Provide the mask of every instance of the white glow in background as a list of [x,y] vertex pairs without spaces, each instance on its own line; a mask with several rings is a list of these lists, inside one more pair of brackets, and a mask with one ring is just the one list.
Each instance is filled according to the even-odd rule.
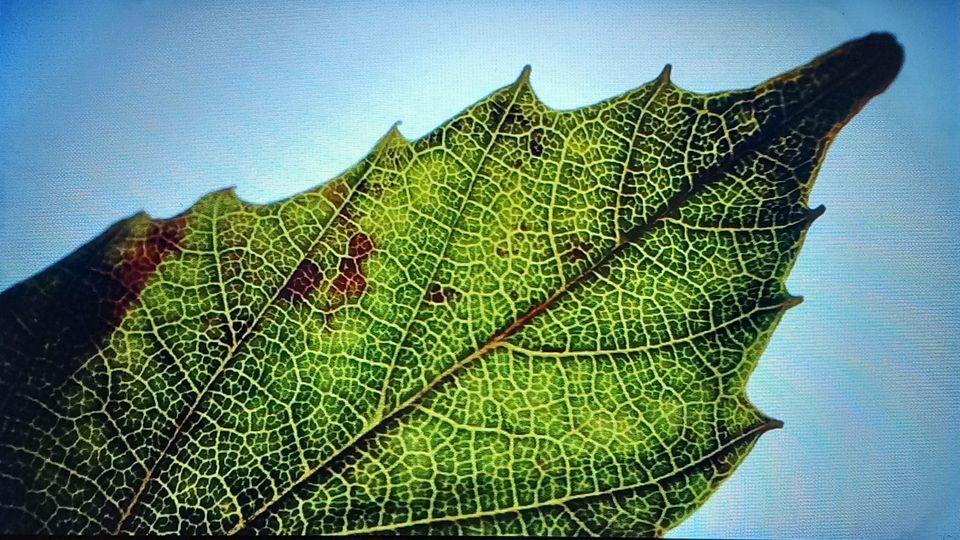
[[265,10],[231,4],[0,2],[0,290],[53,263],[118,220],[143,208],[160,218],[180,213],[205,193],[234,184],[244,199],[268,203],[327,181],[362,157],[396,119],[407,136],[416,139],[491,91],[514,80],[524,64],[533,64],[532,86],[545,103],[556,108],[582,107],[652,80],[666,62],[674,64],[673,81],[688,90],[712,91],[746,87],[804,62],[839,43],[878,30],[894,32],[907,51],[900,78],[842,131],[823,166],[811,203],[829,208],[813,227],[788,284],[807,301],[786,315],[751,381],[748,393],[762,411],[785,422],[785,428],[765,435],[739,472],[673,536],[931,538],[960,537],[960,340],[957,224],[960,216],[960,11],[955,3],[855,2],[726,2],[721,7],[679,2],[591,3],[282,4]]

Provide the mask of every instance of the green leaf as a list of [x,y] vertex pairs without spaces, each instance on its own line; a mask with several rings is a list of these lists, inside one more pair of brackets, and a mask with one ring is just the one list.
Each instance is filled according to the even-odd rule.
[[807,209],[808,195],[827,149],[841,126],[895,78],[903,52],[891,35],[874,34],[835,49],[799,68],[748,90],[702,95],[672,85],[669,67],[652,83],[593,106],[571,111],[551,111],[534,96],[526,68],[516,83],[493,93],[420,140],[409,142],[393,128],[364,160],[322,188],[265,207],[244,203],[229,190],[209,195],[179,217],[160,221],[141,214],[127,219],[49,269],[0,295],[0,527],[12,532],[160,532],[662,534],[696,510],[739,465],[762,433],[782,425],[758,411],[744,395],[747,380],[785,309],[800,303],[783,285],[810,223],[823,209]]

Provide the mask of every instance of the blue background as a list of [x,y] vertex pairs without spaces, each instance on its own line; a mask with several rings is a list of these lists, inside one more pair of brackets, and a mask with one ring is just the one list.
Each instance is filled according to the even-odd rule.
[[785,422],[785,428],[765,435],[737,474],[672,536],[780,537],[960,538],[960,331],[957,224],[960,219],[960,14],[957,3],[857,2],[725,2],[722,7],[680,2],[592,3],[284,4],[263,9],[240,4],[2,2],[0,6],[0,290],[28,277],[95,236],[113,222],[144,208],[159,218],[178,214],[207,192],[235,184],[240,197],[257,202],[278,200],[326,181],[362,157],[396,119],[407,137],[417,138],[489,92],[516,79],[523,64],[532,64],[534,90],[553,108],[575,108],[610,97],[654,78],[666,62],[674,63],[673,82],[689,90],[712,91],[751,86],[847,40],[878,30],[893,31],[906,49],[906,62],[899,79],[841,132],[824,164],[811,203],[829,208],[813,227],[788,284],[807,301],[786,315],[749,385],[749,395],[762,411]]

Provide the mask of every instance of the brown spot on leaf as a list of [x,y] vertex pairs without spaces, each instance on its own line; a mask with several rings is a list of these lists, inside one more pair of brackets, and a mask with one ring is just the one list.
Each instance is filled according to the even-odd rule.
[[349,192],[349,187],[343,178],[337,178],[322,189],[322,194],[331,204],[335,208],[339,208],[346,199]]
[[297,267],[287,282],[281,290],[279,294],[279,298],[293,302],[306,302],[310,296],[321,284],[324,276],[322,271],[318,265],[312,259],[304,259]]
[[458,298],[461,294],[460,292],[454,289],[444,287],[434,282],[426,291],[425,298],[428,302],[435,304],[441,304]]
[[361,296],[366,290],[367,283],[360,264],[356,259],[346,258],[341,260],[339,268],[339,273],[332,285],[335,291],[349,298],[355,298]]
[[339,273],[332,283],[332,287],[334,291],[348,298],[357,298],[365,292],[367,285],[367,281],[363,271],[363,265],[375,248],[371,239],[363,233],[355,233],[350,240],[348,250],[348,256],[341,259],[339,266]]
[[373,250],[374,249],[374,245],[371,239],[363,233],[357,233],[351,237],[349,245],[349,257],[356,259],[360,262],[365,261]]
[[181,251],[186,225],[186,215],[171,219],[152,222],[149,226],[145,237],[133,245],[124,255],[118,267],[114,271],[114,275],[122,287],[114,303],[116,323],[120,322],[129,308],[139,297],[148,280],[155,272],[166,256]]

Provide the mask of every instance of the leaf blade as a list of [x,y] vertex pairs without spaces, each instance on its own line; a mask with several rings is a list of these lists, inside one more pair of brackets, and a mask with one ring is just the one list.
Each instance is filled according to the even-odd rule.
[[[699,340],[738,310],[751,329],[728,348],[740,351],[739,360],[719,355],[703,378],[734,372],[727,384],[740,392],[783,308],[795,302],[782,285],[813,216],[804,203],[824,152],[840,126],[893,78],[903,57],[893,38],[872,36],[840,48],[753,91],[699,96],[669,85],[668,72],[646,87],[590,108],[560,112],[543,107],[526,85],[527,70],[513,88],[513,101],[499,102],[497,92],[414,145],[379,146],[371,158],[384,160],[382,167],[368,160],[325,189],[291,201],[292,219],[276,218],[271,234],[311,248],[287,249],[278,268],[258,275],[255,264],[271,246],[252,246],[268,208],[230,210],[233,237],[216,231],[220,209],[238,204],[223,198],[211,199],[209,239],[239,240],[239,262],[216,246],[201,248],[194,242],[205,203],[192,212],[186,237],[169,261],[160,261],[122,330],[111,335],[111,356],[99,371],[84,375],[50,412],[40,446],[57,447],[60,439],[88,442],[77,455],[54,455],[81,487],[72,495],[37,493],[39,514],[76,511],[61,530],[94,531],[113,513],[129,531],[219,532],[242,527],[251,519],[264,523],[287,503],[305,504],[311,490],[331,490],[314,477],[386,421],[398,420],[398,434],[422,429],[403,419],[426,400],[434,404],[463,391],[461,368],[483,365],[513,373],[546,368],[529,358],[575,357],[573,342],[624,357],[630,367],[651,345],[681,347],[675,336]],[[202,272],[185,272],[181,288],[170,286],[173,267],[195,253],[215,256],[213,287],[221,304],[192,315],[215,331],[205,339],[186,340],[196,347],[185,368],[158,363],[159,351],[131,361],[148,329],[159,336],[172,315],[192,313],[188,305],[153,317],[151,307],[195,286]],[[156,428],[127,440],[123,428],[156,422],[130,412],[140,407],[144,363],[161,374],[146,380],[169,381],[177,396],[145,407],[170,411]],[[756,410],[733,398],[726,429],[716,413],[714,430],[727,429],[729,437],[772,424]],[[574,428],[612,422],[624,412],[595,405],[605,418],[584,417],[576,405],[555,413]],[[141,491],[128,473],[113,477],[106,493],[91,479],[118,460],[141,468]],[[332,503],[288,527],[324,527],[350,513]],[[705,278],[714,288],[740,291],[721,307],[698,305],[696,290]],[[685,428],[671,437],[694,437],[687,453],[707,455],[716,433]],[[315,235],[289,232],[321,220],[307,208],[320,200],[334,230]],[[366,505],[382,524],[399,519],[388,493]],[[473,395],[489,394],[485,403],[536,401],[533,397],[501,396],[477,380]],[[658,390],[679,392],[696,385],[679,369],[664,368],[675,380]],[[356,200],[342,192],[364,169],[368,192]],[[802,93],[828,75],[841,82],[815,99]],[[113,424],[116,435],[77,420],[93,413]],[[532,495],[487,479],[491,494],[512,490],[514,501]],[[798,135],[785,119],[800,117],[817,136]],[[748,250],[761,276],[743,272],[740,250]],[[848,70],[875,55],[884,60],[878,69]],[[251,319],[260,304],[265,322],[237,328],[234,321]],[[671,427],[662,421],[640,436],[648,441]],[[72,499],[94,492],[94,511]],[[635,418],[659,403],[649,399],[630,414]],[[396,433],[374,449],[385,459]],[[567,518],[592,531],[587,518],[567,512]],[[620,402],[631,403],[644,395],[623,391]],[[540,375],[543,380],[564,381],[568,375]],[[379,490],[358,480],[350,489]],[[581,374],[583,386],[603,373]],[[214,344],[215,352],[200,351],[198,343]],[[699,388],[717,400],[724,392]],[[243,229],[245,211],[256,217]],[[420,494],[437,487],[420,482]],[[533,474],[520,468],[504,476]],[[633,377],[638,389],[652,384]],[[658,533],[667,525],[647,522]],[[642,320],[639,331],[626,322]]]

